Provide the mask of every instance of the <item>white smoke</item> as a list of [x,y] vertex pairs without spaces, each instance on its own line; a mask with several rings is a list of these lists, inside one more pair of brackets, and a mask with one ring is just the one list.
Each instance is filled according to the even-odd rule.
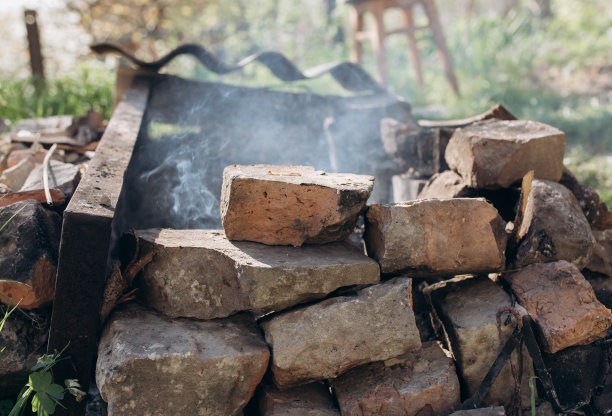
[[[136,228],[167,227],[178,229],[197,228],[220,228],[219,200],[224,166],[232,164],[249,164],[258,163],[308,165],[320,170],[389,176],[397,167],[384,151],[380,138],[380,120],[384,117],[394,117],[401,120],[411,119],[410,106],[389,93],[370,97],[341,97],[267,90],[188,81],[171,77],[154,87],[148,110],[146,128],[142,129],[129,169],[126,182],[126,202],[121,211],[128,225]],[[376,187],[383,188],[391,185],[377,179]],[[159,129],[169,123],[171,128]]]

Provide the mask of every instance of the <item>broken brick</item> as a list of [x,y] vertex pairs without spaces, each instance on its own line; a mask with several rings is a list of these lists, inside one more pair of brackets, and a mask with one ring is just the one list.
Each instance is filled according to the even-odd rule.
[[271,245],[287,245],[300,246],[305,243],[313,243],[320,244],[344,240],[352,232],[358,217],[372,191],[374,180],[373,176],[333,173],[315,171],[313,167],[295,166],[255,165],[245,166],[233,165],[224,168],[221,201],[221,214],[223,227],[229,240],[242,240],[253,241]]
[[604,337],[612,322],[612,312],[598,301],[590,284],[573,264],[563,260],[552,263],[541,263],[530,265],[516,273],[510,274],[504,277],[509,283],[521,306],[525,308],[537,325],[537,334],[543,351],[551,354],[573,345],[585,345]]
[[419,349],[421,345],[419,332],[416,326],[411,299],[411,288],[412,280],[407,278],[397,278],[390,281],[362,289],[355,295],[331,298],[313,305],[279,314],[260,324],[265,332],[266,340],[272,349],[272,371],[275,383],[281,390],[319,380],[333,378],[354,367],[375,361],[385,360],[413,350]]
[[423,344],[422,349],[383,361],[365,365],[349,371],[332,382],[342,413],[347,416],[372,416],[386,414],[399,414],[409,416],[426,414],[434,416],[446,416],[460,405],[460,386],[452,359],[435,340]]
[[450,140],[445,152],[445,157],[449,167],[459,173],[472,188],[481,189],[496,189],[509,187],[521,179],[528,172],[534,169],[536,178],[557,181],[561,178],[563,170],[563,158],[565,150],[565,134],[556,128],[539,122],[520,120],[497,120],[478,123],[456,130]]
[[379,268],[376,262],[364,255],[362,251],[344,242],[299,247],[271,246],[250,242],[230,242],[220,230],[194,230],[150,229],[137,232],[143,252],[155,250],[157,254],[141,273],[140,285],[149,305],[171,317],[192,317],[200,319],[208,319],[228,316],[238,311],[251,310],[278,311],[303,302],[322,298],[342,286],[379,283]]
[[20,308],[31,309],[39,307],[52,301],[54,297],[58,252],[61,228],[61,217],[57,214],[44,208],[37,201],[27,200],[0,208],[0,225],[7,223],[5,228],[0,233],[0,268],[3,272],[2,279],[12,281],[0,283],[0,301],[18,303]]
[[383,273],[392,273],[406,271],[419,275],[450,275],[466,273],[501,270],[505,264],[505,250],[507,238],[504,228],[505,224],[495,208],[482,199],[457,198],[444,200],[419,200],[390,205],[371,204],[366,214],[366,225],[364,237],[368,254],[379,262]]

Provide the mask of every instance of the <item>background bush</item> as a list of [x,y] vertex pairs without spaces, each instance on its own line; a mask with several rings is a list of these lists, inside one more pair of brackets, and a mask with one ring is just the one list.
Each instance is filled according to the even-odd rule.
[[[610,159],[601,155],[612,154],[612,10],[608,0],[550,0],[551,16],[543,16],[539,7],[543,0],[520,0],[504,16],[495,11],[493,5],[502,4],[507,0],[475,1],[475,13],[468,13],[466,3],[454,0],[436,0],[461,91],[461,96],[454,95],[446,79],[430,33],[418,31],[425,78],[423,87],[416,84],[405,36],[397,35],[387,39],[390,89],[412,104],[418,118],[448,118],[465,117],[485,111],[494,103],[501,103],[518,117],[546,122],[563,130],[567,136],[569,162],[580,178],[603,194],[611,206]],[[117,40],[138,46],[137,53],[141,58],[157,58],[183,42],[198,42],[227,62],[233,63],[252,53],[263,50],[276,50],[285,54],[302,69],[332,61],[349,60],[348,6],[339,2],[334,9],[328,8],[330,0],[263,0],[259,1],[183,0],[178,4],[170,0],[125,0],[119,3],[113,0],[68,0],[66,6],[93,40]],[[89,108],[101,110],[107,118],[111,110],[113,74],[96,58],[90,56],[64,75],[53,77],[42,91],[37,92],[28,79],[0,78],[0,117],[13,122],[23,117],[82,113]],[[346,94],[329,78],[283,86],[265,69],[254,65],[237,74],[220,77],[209,72],[188,58],[179,58],[167,71],[194,78],[277,88],[307,89],[316,92]],[[366,44],[363,65],[371,74],[377,74],[371,46]],[[386,17],[389,24],[399,23],[399,14],[390,12]],[[423,12],[416,12],[417,24],[425,23]]]

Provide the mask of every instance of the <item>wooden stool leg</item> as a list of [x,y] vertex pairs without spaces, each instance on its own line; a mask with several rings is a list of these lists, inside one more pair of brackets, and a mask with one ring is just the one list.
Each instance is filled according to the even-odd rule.
[[388,82],[387,62],[385,45],[384,44],[385,37],[384,20],[384,8],[382,2],[376,1],[372,11],[374,19],[374,28],[372,34],[372,41],[378,67],[380,80],[381,83],[386,86]]
[[410,31],[407,34],[409,47],[414,68],[417,82],[420,86],[424,83],[423,79],[421,61],[414,29],[415,27],[411,8],[403,8],[402,18],[404,27]]
[[423,0],[422,2],[429,20],[429,24],[434,36],[434,40],[439,51],[446,74],[447,77],[455,93],[459,96],[459,90],[453,67],[441,27],[436,7],[433,0]]
[[362,61],[363,49],[361,41],[359,40],[358,33],[363,31],[364,23],[364,18],[363,13],[359,11],[355,8],[351,8],[350,16],[353,41],[353,46],[351,52],[351,61],[361,64]]

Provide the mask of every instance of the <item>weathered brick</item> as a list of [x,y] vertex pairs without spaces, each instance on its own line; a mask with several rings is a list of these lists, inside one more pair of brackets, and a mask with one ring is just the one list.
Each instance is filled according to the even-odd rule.
[[265,332],[266,340],[272,349],[272,369],[275,383],[280,389],[284,389],[318,380],[333,378],[354,367],[375,361],[384,360],[421,347],[421,343],[412,308],[411,291],[412,280],[407,278],[397,278],[387,282],[362,289],[355,295],[332,298],[310,306],[280,314],[261,324]]
[[474,191],[463,179],[459,174],[451,170],[447,170],[433,175],[418,195],[418,199],[444,199],[466,197],[470,197],[474,195]]
[[35,162],[31,159],[24,159],[17,164],[3,171],[0,180],[13,191],[17,191],[20,189],[27,179],[32,170],[35,168]]
[[340,412],[335,404],[327,386],[319,383],[313,383],[291,389],[280,391],[273,385],[261,384],[256,393],[259,405],[258,408],[261,416],[339,416]]
[[156,250],[157,254],[141,274],[140,284],[149,305],[171,317],[183,316],[204,319],[228,316],[238,311],[249,310],[278,311],[305,301],[322,298],[342,286],[377,283],[379,279],[379,268],[376,262],[366,256],[358,249],[344,242],[299,247],[271,246],[249,242],[229,242],[221,230],[192,230],[150,229],[137,232],[143,251]]
[[437,341],[423,343],[422,350],[407,353],[385,361],[368,364],[351,370],[332,382],[342,413],[347,416],[361,416],[389,414],[412,416],[425,413],[433,416],[446,415],[458,407],[460,403],[460,386],[452,359],[441,347]]
[[527,310],[537,325],[540,344],[544,351],[551,354],[573,345],[585,345],[605,336],[607,328],[612,324],[612,312],[600,303],[596,298],[592,287],[576,267],[567,261],[559,261],[552,263],[542,263],[530,265],[518,272],[503,277],[511,284],[512,290],[518,298],[518,302]]
[[402,271],[423,275],[434,275],[455,274],[501,270],[505,264],[505,249],[507,238],[504,228],[505,224],[495,208],[482,199],[457,198],[444,200],[420,200],[391,205],[371,204],[366,215],[366,228],[364,237],[369,255],[379,262],[383,273],[392,273]]
[[593,272],[608,276],[608,277],[612,278],[612,229],[604,230],[603,231],[593,230],[593,235],[596,241],[596,242],[591,259],[585,268]]
[[574,264],[580,269],[584,268],[590,259],[596,243],[589,224],[578,202],[572,193],[565,187],[555,182],[535,179],[531,185],[531,190],[528,196],[523,219],[518,231],[518,236],[520,240],[513,263],[513,268],[519,268],[529,264],[565,260]]
[[[68,163],[63,163],[52,159],[49,163],[49,175],[48,184],[51,189],[60,189],[66,197],[70,198],[76,189],[81,177],[79,166]],[[19,191],[31,191],[40,189],[44,189],[43,172],[43,166],[41,165],[34,168]]]
[[9,300],[25,309],[34,309],[51,302],[54,298],[58,250],[61,228],[61,217],[56,213],[46,209],[36,201],[26,200],[0,208],[0,225],[8,223],[0,234],[0,268],[2,272],[1,279],[15,281],[20,283],[10,282],[0,283],[0,301],[5,302]]
[[498,406],[496,407],[490,407],[473,409],[461,410],[455,411],[448,416],[505,416],[506,414],[505,410],[503,406]]
[[[505,292],[501,285],[484,276],[458,277],[429,286],[425,291],[431,302],[435,312],[434,316],[438,327],[444,329],[444,333],[457,364],[458,374],[467,388],[467,393],[470,397],[474,394],[510,336],[516,325],[515,319],[509,319],[509,313],[505,312],[501,315],[501,326],[498,330],[496,316],[501,308],[512,307],[512,301],[509,294]],[[492,385],[482,404],[484,406],[493,406],[504,405],[507,409],[512,405],[514,382],[510,362],[507,362]],[[532,362],[527,350],[523,347],[523,376],[521,380],[521,406],[528,409],[530,402],[529,377],[534,374]],[[516,351],[510,356],[514,363],[518,364]],[[526,314],[525,310],[517,305],[518,314]]]
[[333,173],[315,171],[313,167],[297,166],[253,165],[247,166],[234,165],[224,168],[220,209],[223,227],[228,239],[253,241],[273,245],[288,245],[299,246],[305,243],[325,243],[344,240],[352,232],[358,217],[372,191],[374,180],[373,176]]
[[266,370],[269,357],[269,351],[257,327],[251,319],[238,315],[228,319],[208,321],[172,320],[133,304],[114,312],[102,334],[99,345],[96,372],[96,382],[103,398],[108,404],[108,415],[148,414],[154,416],[179,415],[238,415],[249,401]]
[[604,381],[609,365],[605,350],[598,345],[588,344],[590,345],[568,347],[554,354],[541,354],[544,362],[551,376],[560,403],[564,406],[570,407],[582,402],[589,402],[597,387]]
[[551,126],[533,121],[515,120],[507,121],[498,120],[478,123],[456,130],[450,140],[445,152],[445,158],[450,168],[458,172],[472,188],[483,189],[507,188],[524,177],[527,172],[534,170],[536,178],[558,181],[561,177],[563,170],[563,158],[565,150],[565,133]]
[[425,186],[419,194],[417,199],[438,199],[461,198],[484,198],[496,208],[504,220],[509,221],[513,221],[516,215],[515,208],[520,196],[520,190],[516,188],[508,188],[492,190],[470,188],[468,185],[455,171],[447,170],[431,177]]
[[383,118],[380,123],[380,137],[386,152],[396,163],[399,171],[404,172],[411,169],[422,176],[429,176],[440,171],[440,137],[438,129],[424,129],[417,124],[410,120],[406,123],[390,118]]
[[[45,351],[47,341],[51,315],[51,307],[45,307],[30,311],[26,314],[16,310],[11,314],[0,332],[0,380],[0,402],[7,399],[14,401],[23,387],[28,381],[28,377],[32,368]],[[0,318],[4,317],[7,306],[0,304]]]

